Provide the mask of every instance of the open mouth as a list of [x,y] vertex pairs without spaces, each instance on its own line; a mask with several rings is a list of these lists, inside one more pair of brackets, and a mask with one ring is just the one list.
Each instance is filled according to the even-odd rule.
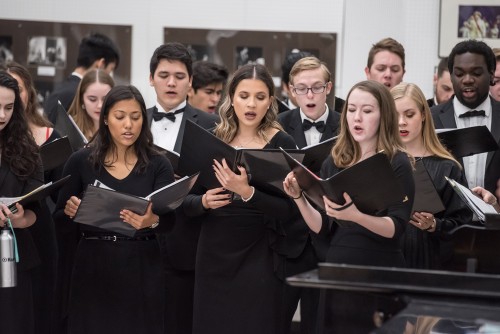
[[401,137],[402,135],[403,137],[408,136],[409,132],[406,130],[400,130],[399,132]]
[[308,104],[306,104],[306,107],[309,108],[315,108],[316,106],[316,104],[312,103]]
[[462,91],[462,95],[465,97],[472,97],[476,95],[476,92],[474,88],[464,88]]

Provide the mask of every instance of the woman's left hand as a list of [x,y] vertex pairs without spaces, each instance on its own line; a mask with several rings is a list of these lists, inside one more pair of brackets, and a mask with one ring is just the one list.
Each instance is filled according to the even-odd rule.
[[152,203],[149,203],[145,215],[140,215],[133,212],[125,209],[120,211],[120,217],[124,222],[129,224],[136,229],[140,229],[150,227],[159,221],[159,216],[155,215],[152,211]]
[[360,212],[352,201],[351,197],[346,193],[343,194],[345,200],[345,204],[343,205],[338,204],[330,200],[324,195],[323,198],[325,206],[325,210],[327,215],[338,220],[343,220],[356,221],[356,217]]
[[221,163],[214,159],[214,163],[213,167],[215,172],[215,174],[222,187],[226,189],[239,195],[244,198],[248,198],[252,194],[252,189],[249,185],[248,180],[248,176],[244,167],[238,166],[238,170],[240,171],[240,176],[232,171],[227,164],[226,160],[223,158]]
[[435,218],[432,213],[424,212],[414,212],[410,221],[410,223],[419,229],[426,231],[432,232],[434,231],[436,227]]

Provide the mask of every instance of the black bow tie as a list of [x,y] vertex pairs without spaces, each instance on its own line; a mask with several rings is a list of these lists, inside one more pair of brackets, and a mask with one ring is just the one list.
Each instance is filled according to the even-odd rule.
[[310,129],[314,126],[320,133],[322,133],[324,132],[326,128],[325,123],[324,121],[314,122],[312,122],[306,119],[304,119],[302,125],[304,131],[306,131]]
[[184,110],[184,108],[179,109],[174,112],[170,112],[166,113],[162,112],[158,112],[156,108],[153,111],[153,119],[155,122],[159,121],[163,118],[166,118],[172,122],[175,122],[176,118],[175,115],[183,112]]
[[471,110],[459,115],[459,118],[473,117],[478,116],[486,116],[484,110]]

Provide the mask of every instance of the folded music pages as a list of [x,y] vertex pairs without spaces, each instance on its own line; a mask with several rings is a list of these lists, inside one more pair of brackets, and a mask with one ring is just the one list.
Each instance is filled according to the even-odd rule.
[[51,182],[44,184],[37,188],[33,190],[29,193],[19,197],[4,197],[0,198],[0,203],[6,205],[12,213],[16,213],[17,209],[15,205],[17,203],[21,204],[23,207],[34,202],[42,200],[48,196],[55,191],[59,190],[69,179],[72,175],[68,175],[55,182]]
[[313,173],[302,164],[283,150],[285,156],[291,169],[294,173],[297,181],[307,198],[320,208],[325,210],[323,196],[325,196],[334,202],[341,205],[345,204],[343,194],[348,193],[356,206],[361,212],[368,214],[374,214],[391,206],[405,201],[407,197],[403,193],[389,161],[386,155],[382,153],[378,153],[369,158],[341,171],[325,180],[320,178]]
[[454,190],[462,200],[477,217],[479,220],[487,225],[496,225],[491,227],[496,229],[500,228],[500,214],[498,214],[493,206],[485,202],[468,188],[459,183],[452,179],[445,176],[446,180],[447,180]]
[[62,104],[58,100],[58,106],[57,110],[56,121],[54,127],[57,130],[61,136],[67,136],[70,142],[73,151],[76,151],[88,144],[88,141],[74,121],[72,117],[68,115]]
[[500,147],[487,127],[483,125],[484,126],[477,126],[464,128],[440,129],[436,129],[436,132],[443,145],[452,153],[456,159],[476,154],[498,150]]
[[[221,186],[215,175],[213,168],[214,160],[221,162],[224,158],[228,165],[233,172],[239,174],[237,166],[243,166],[247,172],[250,184],[269,185],[282,190],[282,183],[285,177],[290,171],[289,167],[280,150],[276,149],[237,149],[227,144],[205,129],[190,121],[187,121],[184,134],[179,161],[179,173],[183,175],[201,172],[197,182],[209,189],[215,188]],[[298,150],[290,154],[301,161],[305,154]]]
[[50,142],[43,144],[40,148],[40,154],[43,166],[45,171],[51,170],[62,165],[67,161],[69,157],[73,152],[70,142],[67,136],[63,136],[65,137],[57,138]]
[[426,212],[435,214],[446,209],[435,187],[433,182],[430,177],[422,159],[416,161],[415,166],[414,176],[415,184],[415,194],[413,207],[412,212]]
[[83,224],[89,225],[119,233],[129,236],[134,236],[136,229],[120,220],[120,211],[126,209],[134,212],[140,215],[144,215],[150,202],[153,202],[153,209],[156,214],[163,214],[169,211],[174,210],[180,205],[185,197],[189,192],[196,181],[198,174],[193,175],[184,177],[172,183],[153,192],[145,197],[136,196],[115,191],[105,186],[101,186],[100,182],[96,181],[96,185],[88,185],[73,221]]

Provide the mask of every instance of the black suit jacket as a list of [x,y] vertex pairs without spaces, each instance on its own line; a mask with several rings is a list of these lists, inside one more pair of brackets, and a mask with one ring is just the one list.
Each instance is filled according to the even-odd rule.
[[44,104],[44,111],[49,120],[54,124],[55,124],[57,112],[57,103],[59,99],[67,112],[74,98],[80,82],[82,80],[77,76],[71,75],[57,86],[55,90],[51,93],[47,99]]
[[[436,129],[445,128],[457,128],[454,115],[453,98],[445,103],[435,106],[431,108],[434,124]],[[493,193],[495,192],[497,182],[500,178],[500,150],[488,152],[485,171],[484,182],[485,189]],[[491,133],[500,146],[500,102],[491,99],[492,110]]]
[[[300,109],[296,108],[282,113],[278,115],[278,119],[279,123],[283,126],[284,130],[293,137],[298,147],[302,148],[308,145],[307,144],[304,133],[302,127],[302,122],[300,114]],[[333,137],[337,134],[340,118],[340,114],[334,111],[329,108],[329,114],[325,123],[326,127],[325,131],[322,135],[321,140],[322,141],[329,139]]]
[[[286,234],[286,238],[283,251],[285,252],[288,258],[298,258],[303,252],[307,245],[309,237],[309,228],[300,215],[283,225]],[[302,126],[302,122],[300,114],[300,109],[296,108],[285,112],[278,115],[278,120],[286,132],[293,137],[298,147],[302,148],[308,145],[307,144]],[[327,118],[325,132],[322,134],[321,141],[327,140],[337,135],[340,119],[340,114],[329,108],[329,114]],[[317,252],[324,253],[323,247],[325,247],[313,233],[313,241]],[[297,266],[303,270],[307,270],[307,263],[303,267]],[[296,273],[287,271],[287,275],[297,274]]]
[[[158,234],[158,238],[160,242],[161,249],[167,263],[177,270],[190,271],[194,270],[196,257],[196,252],[199,235],[202,222],[200,218],[188,218],[180,208],[176,210],[176,222],[171,232],[167,234]],[[216,123],[219,119],[218,115],[209,114],[194,108],[187,103],[184,113],[179,131],[174,148],[175,152],[180,152],[186,121],[189,119],[204,128],[209,129],[215,127]],[[157,107],[152,107],[147,110],[148,125],[149,123],[151,126],[153,110]]]

